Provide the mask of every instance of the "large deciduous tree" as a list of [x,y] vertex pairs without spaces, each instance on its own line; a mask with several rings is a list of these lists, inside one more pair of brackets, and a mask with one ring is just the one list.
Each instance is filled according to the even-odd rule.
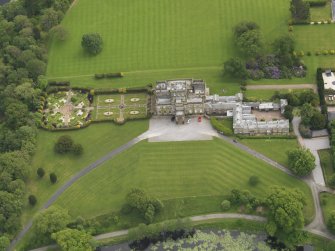
[[82,47],[90,54],[92,55],[96,55],[100,53],[102,50],[103,41],[100,35],[101,34],[95,33],[89,33],[91,34],[87,34],[83,35],[81,43]]
[[267,232],[272,236],[277,235],[283,234],[286,236],[293,236],[289,241],[293,243],[302,237],[301,231],[304,225],[303,207],[305,203],[305,199],[303,195],[299,190],[295,190],[289,189],[282,187],[273,187],[270,192],[265,201],[268,208],[268,223],[266,227]]
[[80,250],[85,251],[89,251],[93,250],[93,248],[91,244],[92,242],[92,236],[88,234],[85,232],[74,229],[66,229],[52,234],[51,236],[61,248],[62,250],[67,251]]
[[315,167],[315,158],[312,153],[307,149],[302,149],[304,148],[300,149],[295,149],[288,152],[288,165],[290,170],[295,174],[299,176],[305,176],[311,173],[312,171]]
[[54,206],[51,206],[51,207],[42,212],[37,215],[34,221],[35,228],[37,233],[40,234],[44,235],[49,236],[53,233],[57,232],[66,228],[66,227],[70,222],[71,219],[68,213],[68,211],[62,208]]

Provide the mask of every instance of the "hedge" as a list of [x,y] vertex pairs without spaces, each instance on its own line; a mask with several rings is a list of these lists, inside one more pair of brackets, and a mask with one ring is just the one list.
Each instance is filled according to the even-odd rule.
[[121,72],[116,72],[118,73],[97,73],[94,75],[95,79],[99,79],[98,80],[100,79],[109,78],[120,78],[124,76],[125,75]]
[[70,86],[70,82],[68,81],[58,81],[60,82],[54,81],[48,81],[48,86]]
[[328,111],[325,99],[325,92],[328,92],[328,90],[325,91],[324,87],[324,83],[323,79],[322,74],[325,70],[326,69],[318,68],[317,69],[316,79],[318,92],[320,105],[322,109],[321,108],[321,113],[326,115],[326,119],[328,120]]
[[59,92],[62,91],[69,91],[71,88],[68,86],[48,86],[46,89],[46,91],[48,94],[53,93]]
[[141,87],[123,88],[118,88],[120,89],[114,88],[102,88],[94,89],[94,91],[95,95],[104,94],[109,94],[126,93],[133,93],[148,92],[148,94],[151,90],[152,89],[148,86],[146,87]]
[[310,5],[310,7],[316,7],[325,6],[327,4],[327,0],[307,0],[307,1]]

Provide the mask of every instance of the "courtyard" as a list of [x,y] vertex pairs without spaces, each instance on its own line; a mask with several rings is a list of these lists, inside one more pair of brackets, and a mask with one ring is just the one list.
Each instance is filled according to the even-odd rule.
[[175,122],[171,121],[171,117],[154,117],[150,120],[148,133],[150,136],[148,140],[150,142],[158,142],[181,141],[188,141],[211,140],[217,133],[213,128],[210,123],[211,122],[203,117],[199,123],[197,116],[192,116],[187,119],[187,123],[178,126]]

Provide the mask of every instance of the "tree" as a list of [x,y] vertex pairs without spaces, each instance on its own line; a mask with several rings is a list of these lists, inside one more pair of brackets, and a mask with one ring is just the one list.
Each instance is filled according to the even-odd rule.
[[287,105],[285,108],[284,113],[285,114],[283,114],[285,118],[289,120],[290,122],[292,121],[294,116],[293,115],[293,107],[291,105]]
[[254,186],[256,186],[260,181],[259,182],[259,177],[255,176],[251,176],[249,179],[249,185]]
[[71,219],[68,213],[68,211],[62,208],[54,206],[50,207],[44,211],[39,213],[38,214],[34,220],[34,223],[37,234],[41,234],[46,236],[50,236],[53,233],[55,233],[66,228],[67,225],[69,224]]
[[259,30],[252,30],[244,33],[236,39],[236,42],[238,47],[241,52],[247,56],[254,57],[260,54],[261,54],[263,47],[263,43],[261,34]]
[[43,178],[45,174],[45,172],[43,168],[38,168],[37,171],[37,175],[40,177],[38,178]]
[[268,223],[266,228],[272,236],[282,233],[292,235],[297,232],[301,231],[304,225],[303,207],[305,203],[305,199],[302,193],[298,190],[293,190],[282,187],[273,187],[270,192],[265,201],[268,208]]
[[232,77],[243,80],[247,78],[247,71],[244,63],[241,59],[237,58],[232,58],[230,59],[224,63],[224,73]]
[[13,180],[18,179],[26,180],[28,173],[28,166],[27,162],[29,158],[26,153],[25,153],[21,151],[11,151],[13,152],[9,152],[1,154],[0,155],[0,172],[4,171],[11,175],[11,176]]
[[64,135],[59,137],[54,147],[55,152],[61,154],[67,153],[71,151],[73,151],[72,150],[74,143],[72,138],[68,135]]
[[315,108],[309,103],[306,103],[302,105],[300,109],[301,121],[301,123],[305,125],[305,126],[309,126],[311,122],[311,120],[315,112]]
[[311,152],[310,153],[309,149],[299,148],[300,149],[295,149],[288,152],[288,165],[290,170],[295,174],[299,176],[305,176],[311,173],[312,171],[315,167],[315,158]]
[[288,35],[284,35],[276,39],[273,43],[273,49],[274,53],[278,59],[279,59],[281,64],[289,68],[293,66],[293,61],[294,63],[293,57],[293,53],[295,46],[295,42],[292,37]]
[[79,156],[80,155],[83,153],[83,146],[80,144],[74,144],[72,148],[72,151],[74,154]]
[[37,80],[39,76],[44,74],[45,73],[46,65],[44,62],[38,59],[34,59],[27,62],[27,66],[26,66],[29,73],[29,76],[36,81],[38,81]]
[[144,216],[145,218],[148,223],[152,223],[155,215],[155,209],[153,205],[151,204],[149,204],[147,208]]
[[14,194],[3,191],[0,191],[0,213],[1,211],[0,218],[0,233],[8,232],[9,233],[15,233],[18,229],[20,225],[20,219],[19,215],[20,215],[23,207],[23,203],[21,198],[20,198]]
[[102,50],[102,46],[103,42],[101,36],[97,33],[89,33],[91,34],[87,34],[83,35],[81,44],[84,49],[90,54],[95,55],[99,54]]
[[334,233],[335,233],[335,211],[332,211],[330,214],[327,224],[329,229]]
[[20,102],[11,102],[6,108],[5,112],[6,122],[7,126],[12,129],[16,129],[26,124],[27,120],[28,113],[28,107],[24,104]]
[[49,178],[50,178],[50,182],[53,184],[55,184],[57,181],[57,177],[55,173],[50,173]]
[[55,39],[60,41],[64,41],[68,38],[68,34],[69,35],[67,30],[61,25],[56,25],[58,26],[55,26],[51,29],[49,33],[51,37],[55,38]]
[[51,8],[44,10],[43,14],[41,18],[41,24],[43,31],[48,31],[53,27],[57,25],[58,25],[62,18],[62,12],[56,11],[52,8]]
[[334,174],[330,177],[329,181],[329,185],[333,187],[335,187],[335,174]]
[[64,13],[65,13],[67,9],[68,9],[70,5],[70,1],[68,0],[55,0],[53,6],[54,9],[58,11],[60,11]]
[[54,233],[51,235],[52,239],[56,241],[56,243],[60,246],[62,250],[66,251],[81,250],[85,251],[89,251],[93,250],[93,248],[91,244],[92,242],[92,236],[84,231],[80,231],[76,229],[67,229]]
[[31,206],[35,206],[37,202],[37,199],[35,195],[30,195],[28,198],[29,203]]
[[8,246],[10,245],[10,240],[5,236],[0,236],[0,251],[6,251]]
[[320,130],[325,128],[326,124],[326,117],[319,111],[315,109],[315,111],[313,115],[310,120],[310,125],[312,130]]
[[308,21],[310,18],[310,6],[309,2],[302,0],[291,0],[291,4],[290,9],[292,18],[296,21]]
[[221,207],[223,211],[225,211],[229,210],[231,206],[231,204],[229,200],[224,200],[223,202],[222,200]]
[[242,22],[241,22],[234,27],[234,34],[235,38],[237,38],[241,36],[243,34],[249,31],[255,30],[259,30],[259,26],[256,23],[252,22],[248,22],[244,21]]

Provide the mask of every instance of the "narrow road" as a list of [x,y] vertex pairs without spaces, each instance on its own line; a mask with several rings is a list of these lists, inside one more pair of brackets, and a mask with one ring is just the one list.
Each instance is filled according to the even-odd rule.
[[281,90],[286,89],[284,90],[291,89],[312,89],[317,92],[317,88],[315,84],[290,84],[288,85],[247,85],[246,88],[248,90],[260,90],[264,89],[269,90]]

